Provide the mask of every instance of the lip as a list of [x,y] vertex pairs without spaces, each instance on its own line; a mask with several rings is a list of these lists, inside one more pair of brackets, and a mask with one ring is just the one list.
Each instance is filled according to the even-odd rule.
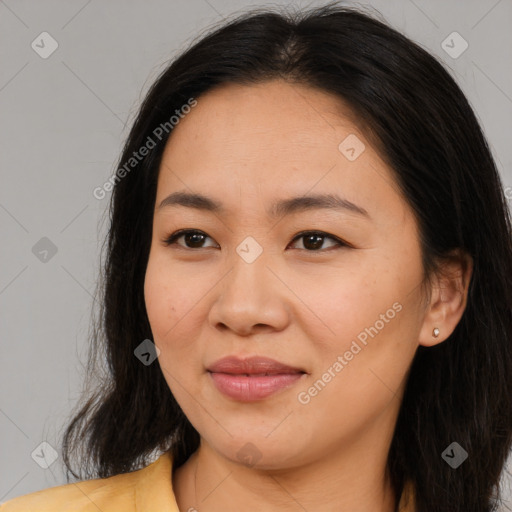
[[306,373],[304,369],[283,364],[275,360],[269,358],[258,356],[254,356],[242,359],[236,356],[229,356],[218,360],[206,369],[213,373],[221,373],[237,375],[270,374],[270,375],[283,374],[287,374]]
[[307,374],[304,370],[293,366],[289,366],[269,358],[255,356],[243,359],[234,356],[230,356],[219,360],[207,368],[210,376],[217,389],[225,395],[237,401],[248,402],[262,400],[276,393],[292,386]]

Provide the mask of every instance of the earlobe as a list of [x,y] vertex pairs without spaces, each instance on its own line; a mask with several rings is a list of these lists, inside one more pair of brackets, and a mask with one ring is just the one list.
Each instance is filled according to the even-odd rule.
[[440,265],[439,271],[432,280],[431,292],[420,332],[418,341],[421,346],[434,346],[444,341],[452,334],[462,317],[467,304],[469,285],[473,269],[473,262],[471,256],[458,250],[452,252]]

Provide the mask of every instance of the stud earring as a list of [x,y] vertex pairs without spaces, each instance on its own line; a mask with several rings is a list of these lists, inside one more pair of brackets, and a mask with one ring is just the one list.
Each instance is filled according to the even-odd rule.
[[433,329],[432,333],[433,337],[438,337],[440,333],[440,331],[437,327]]

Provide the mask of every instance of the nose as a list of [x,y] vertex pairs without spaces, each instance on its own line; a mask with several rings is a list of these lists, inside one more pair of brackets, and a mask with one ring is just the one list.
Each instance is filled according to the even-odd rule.
[[278,331],[284,329],[289,321],[289,302],[291,293],[287,287],[279,278],[271,257],[267,257],[264,252],[250,264],[236,253],[232,259],[232,267],[215,289],[216,296],[209,313],[209,320],[215,328],[225,331],[230,330],[241,336],[248,336],[255,333]]

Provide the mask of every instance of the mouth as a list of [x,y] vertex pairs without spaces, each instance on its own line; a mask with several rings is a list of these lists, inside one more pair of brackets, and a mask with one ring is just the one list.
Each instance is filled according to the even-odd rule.
[[240,374],[212,372],[208,371],[211,379],[217,390],[230,399],[240,402],[254,402],[263,400],[277,393],[292,387],[308,375],[304,372],[282,373],[264,373]]
[[285,364],[270,358],[258,356],[243,358],[234,355],[220,359],[208,367],[207,371],[216,389],[225,396],[240,402],[250,402],[259,401],[293,386],[300,380],[305,378],[307,372],[302,368]]
[[242,358],[233,355],[218,360],[206,369],[213,373],[221,373],[245,376],[264,376],[290,374],[302,373],[306,373],[304,369],[298,367],[285,364],[270,358],[258,356],[254,356],[246,358]]

